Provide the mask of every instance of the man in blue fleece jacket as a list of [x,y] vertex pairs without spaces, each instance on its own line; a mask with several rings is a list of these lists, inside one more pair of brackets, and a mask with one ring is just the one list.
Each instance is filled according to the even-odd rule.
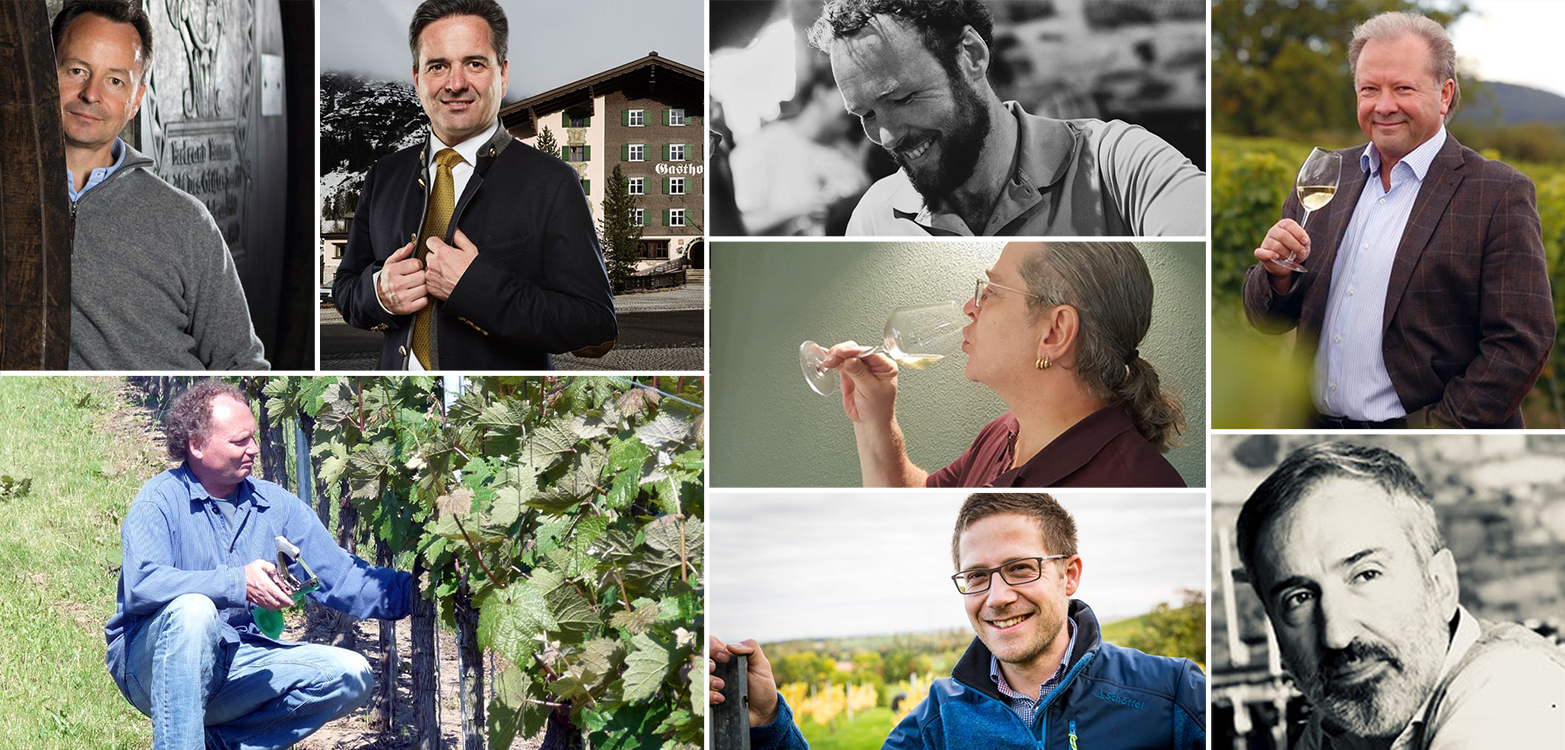
[[[1155,656],[1103,642],[1095,615],[1085,603],[1070,598],[1080,584],[1083,562],[1077,553],[1075,522],[1068,512],[1047,494],[972,494],[961,508],[953,536],[954,581],[977,636],[948,678],[935,681],[926,699],[896,726],[883,747],[887,750],[941,749],[1021,749],[1204,748],[1205,742],[1206,677],[1191,660]],[[770,665],[755,641],[727,644],[711,636],[708,672],[734,654],[748,654],[749,721],[752,744],[757,750],[808,748],[788,707],[777,692]],[[709,677],[709,703],[722,703],[720,678]]]

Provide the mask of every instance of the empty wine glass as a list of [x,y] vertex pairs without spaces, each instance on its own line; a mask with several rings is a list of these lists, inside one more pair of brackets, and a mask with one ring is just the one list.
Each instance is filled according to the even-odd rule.
[[[947,301],[938,303],[898,308],[891,313],[884,326],[882,344],[865,348],[855,356],[862,357],[875,353],[885,353],[905,368],[920,370],[962,350],[962,330],[969,321],[960,302]],[[811,340],[801,343],[799,353],[801,369],[810,388],[820,395],[830,395],[838,389],[839,379],[835,369],[822,367],[828,350]]]
[[[1332,200],[1339,186],[1342,160],[1341,155],[1315,147],[1302,166],[1295,180],[1296,192],[1305,211],[1299,226],[1305,227],[1311,213],[1325,206]],[[1295,255],[1291,254],[1287,259],[1274,261],[1278,265],[1300,273],[1308,272],[1295,261]]]

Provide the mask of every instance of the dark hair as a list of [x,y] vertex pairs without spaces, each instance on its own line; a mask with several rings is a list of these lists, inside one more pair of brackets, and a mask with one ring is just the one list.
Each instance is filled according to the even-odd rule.
[[1075,367],[1076,376],[1098,399],[1122,405],[1135,424],[1138,432],[1159,450],[1166,452],[1186,423],[1177,397],[1162,389],[1159,375],[1151,363],[1141,356],[1137,347],[1150,327],[1154,291],[1150,272],[1140,251],[1129,242],[1049,242],[1023,257],[1020,272],[1034,296],[1028,306],[1035,315],[1062,303],[1076,308],[1079,314]]
[[973,27],[987,47],[993,47],[993,20],[987,7],[978,0],[827,0],[819,17],[807,32],[810,44],[823,52],[830,53],[829,47],[834,40],[857,34],[877,15],[885,15],[901,20],[918,33],[925,47],[948,72],[955,73],[958,54],[965,27]]
[[497,64],[507,61],[508,41],[508,20],[502,7],[494,0],[425,0],[415,11],[409,30],[409,42],[415,68],[418,64],[420,35],[427,26],[436,21],[451,16],[466,15],[477,16],[488,24]]
[[153,54],[153,38],[150,20],[137,0],[67,0],[53,20],[51,26],[52,41],[57,54],[65,30],[74,19],[83,14],[89,13],[101,16],[112,22],[128,24],[135,28],[140,38],[143,54],[143,72],[150,66]]
[[1292,453],[1254,490],[1242,508],[1236,523],[1236,541],[1241,563],[1251,574],[1251,583],[1259,589],[1260,583],[1254,575],[1258,543],[1272,521],[1296,506],[1305,495],[1322,480],[1333,477],[1354,478],[1374,483],[1386,491],[1394,508],[1402,512],[1405,530],[1417,554],[1428,556],[1444,547],[1428,490],[1400,457],[1382,448],[1337,442],[1323,442],[1307,446]]
[[974,493],[967,498],[959,512],[952,538],[953,567],[960,570],[960,537],[974,523],[987,517],[1004,514],[1017,514],[1033,518],[1038,522],[1040,533],[1045,549],[1051,554],[1075,555],[1077,551],[1077,532],[1073,517],[1051,496],[1044,493]]
[[168,454],[172,460],[184,462],[188,457],[188,443],[193,438],[200,440],[205,438],[210,430],[212,411],[212,400],[220,396],[228,396],[242,403],[247,403],[243,393],[233,384],[218,380],[203,380],[194,384],[187,390],[174,398],[165,420],[165,432]]

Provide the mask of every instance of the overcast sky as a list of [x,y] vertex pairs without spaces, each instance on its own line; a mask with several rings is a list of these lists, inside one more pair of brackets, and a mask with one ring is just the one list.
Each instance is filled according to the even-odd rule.
[[[531,0],[500,0],[509,20],[510,82],[506,102],[522,99],[641,58],[654,50],[664,57],[697,69],[704,69],[704,2],[700,0],[570,0],[562,3]],[[412,60],[406,37],[417,0],[323,0],[320,10],[321,37],[320,62],[322,72],[342,71],[366,74],[373,78],[411,81]]]
[[[887,491],[746,493],[715,491],[708,493],[708,630],[722,639],[770,641],[829,636],[883,634],[969,627],[961,599],[951,583],[950,538],[956,513],[968,493]],[[1181,588],[1207,589],[1205,493],[1074,493],[1053,493],[1076,519],[1084,579],[1076,597],[1090,604],[1103,622],[1142,614],[1161,602],[1179,603]]]
[[1559,56],[1549,52],[1558,49],[1560,29],[1565,28],[1565,3],[1557,0],[1469,0],[1472,10],[1449,29],[1458,55],[1481,79],[1521,84],[1544,89],[1565,97],[1565,66],[1560,63]]

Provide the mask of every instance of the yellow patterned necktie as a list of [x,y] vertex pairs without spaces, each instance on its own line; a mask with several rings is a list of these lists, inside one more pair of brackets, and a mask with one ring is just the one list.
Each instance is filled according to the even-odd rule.
[[[424,223],[417,242],[416,257],[422,261],[428,252],[427,241],[430,237],[444,237],[455,206],[452,167],[466,161],[454,149],[446,148],[436,153],[435,160],[437,168]],[[433,320],[434,299],[429,304],[417,312],[412,332],[412,348],[420,364],[426,371],[434,368],[430,349]]]

